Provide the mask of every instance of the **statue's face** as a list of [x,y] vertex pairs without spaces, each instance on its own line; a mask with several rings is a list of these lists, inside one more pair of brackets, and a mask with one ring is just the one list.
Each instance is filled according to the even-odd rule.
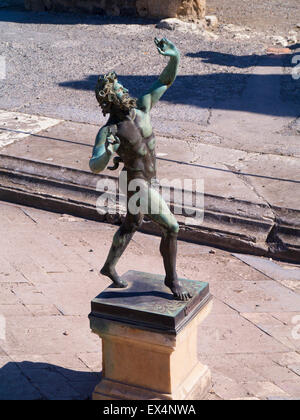
[[119,99],[123,99],[122,98],[124,94],[128,93],[128,90],[120,83],[116,80],[114,83],[114,90],[116,94]]

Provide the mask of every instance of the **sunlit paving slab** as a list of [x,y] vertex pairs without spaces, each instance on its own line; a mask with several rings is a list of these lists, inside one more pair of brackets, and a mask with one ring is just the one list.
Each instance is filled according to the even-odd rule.
[[22,113],[0,110],[0,148],[8,145],[25,138],[31,135],[54,126],[55,125],[60,123],[60,120],[41,116],[24,114]]

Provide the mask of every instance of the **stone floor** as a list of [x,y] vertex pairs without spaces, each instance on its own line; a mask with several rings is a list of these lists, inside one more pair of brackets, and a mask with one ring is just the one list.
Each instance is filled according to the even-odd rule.
[[[0,202],[0,315],[0,399],[89,399],[94,386],[100,381],[101,363],[101,349],[99,339],[90,332],[88,318],[91,299],[109,285],[108,281],[97,273],[104,260],[116,228],[109,225]],[[214,299],[214,306],[211,314],[199,329],[198,358],[211,367],[213,378],[213,388],[207,399],[300,399],[300,280],[299,267],[255,257],[231,254],[217,249],[179,242],[178,271],[180,276],[209,282]],[[159,253],[159,238],[137,233],[119,264],[120,273],[133,269],[163,274],[163,266]]]

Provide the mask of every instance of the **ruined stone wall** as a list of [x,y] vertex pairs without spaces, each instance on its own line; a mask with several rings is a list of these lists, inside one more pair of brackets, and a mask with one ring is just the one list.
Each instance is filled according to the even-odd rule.
[[29,10],[39,11],[72,12],[79,12],[115,16],[138,16],[148,18],[164,18],[177,17],[189,20],[195,20],[205,18],[206,0],[25,0],[25,7]]

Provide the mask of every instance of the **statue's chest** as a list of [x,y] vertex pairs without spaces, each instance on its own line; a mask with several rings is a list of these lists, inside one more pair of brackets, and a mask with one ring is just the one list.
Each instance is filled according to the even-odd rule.
[[121,145],[119,149],[119,153],[133,154],[137,154],[141,156],[145,156],[149,151],[153,151],[155,147],[155,142],[156,142],[151,130],[150,136],[144,136],[149,133],[144,133],[140,126],[131,120],[125,120],[118,124],[118,129],[117,134],[121,141]]
[[144,113],[140,114],[137,110],[135,120],[137,125],[139,128],[144,138],[149,138],[152,134],[153,131],[150,119],[150,115],[148,113]]
[[117,134],[121,140],[121,145],[133,148],[132,147],[142,142],[142,135],[139,129],[136,125],[132,120],[128,119],[119,123],[117,126],[118,129]]

